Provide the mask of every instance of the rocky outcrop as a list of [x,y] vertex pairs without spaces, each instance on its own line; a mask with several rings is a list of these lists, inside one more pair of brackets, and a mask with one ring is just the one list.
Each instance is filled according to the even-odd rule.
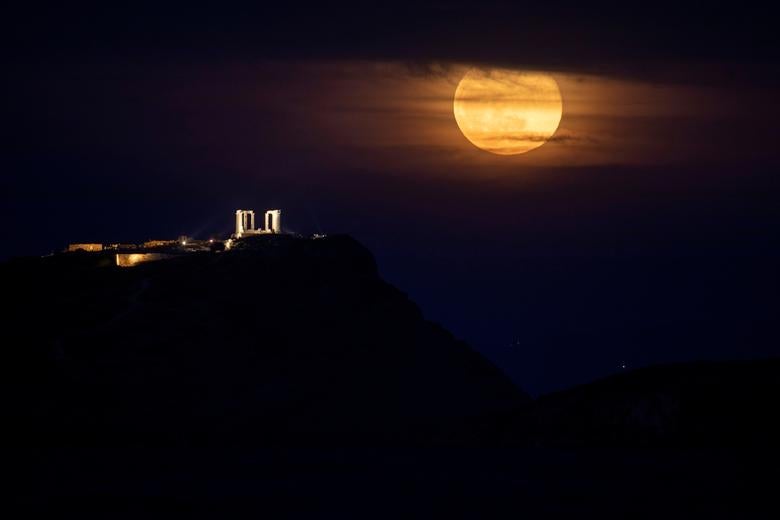
[[110,443],[145,444],[231,442],[269,443],[460,442],[484,435],[484,417],[514,411],[530,402],[498,369],[439,326],[425,320],[418,309],[404,294],[379,278],[372,254],[354,240],[343,235],[313,240],[269,235],[240,240],[233,250],[222,253],[199,253],[121,269],[99,254],[73,254],[9,263],[1,269],[6,300],[14,304],[4,328],[11,339],[4,348],[12,352],[18,424],[25,424],[24,439],[92,445]]

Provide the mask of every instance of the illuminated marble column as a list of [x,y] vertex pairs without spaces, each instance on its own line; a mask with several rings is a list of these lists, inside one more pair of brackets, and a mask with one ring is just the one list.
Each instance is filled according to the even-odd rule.
[[242,222],[243,220],[243,214],[242,210],[236,210],[236,227],[235,234],[236,238],[240,238],[242,234],[243,230]]
[[281,210],[270,210],[265,213],[265,224],[267,232],[280,233],[281,231],[280,219],[281,215]]

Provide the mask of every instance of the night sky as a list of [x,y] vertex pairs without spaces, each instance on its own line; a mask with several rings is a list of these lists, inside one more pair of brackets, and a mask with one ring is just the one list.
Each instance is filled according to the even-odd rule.
[[[780,71],[775,16],[745,2],[735,5],[621,2],[571,6],[555,2],[414,2],[308,7],[290,2],[276,8],[217,5],[206,8],[185,3],[148,7],[141,4],[18,8],[2,18],[3,67],[1,184],[3,235],[0,258],[49,253],[71,242],[132,242],[185,235],[203,238],[231,233],[236,208],[283,208],[283,227],[299,233],[349,233],[373,250],[384,278],[409,294],[427,316],[471,344],[531,393],[547,392],[628,368],[678,360],[752,358],[780,355],[777,329],[780,204],[778,131]],[[528,154],[497,157],[476,148],[460,134],[451,109],[457,81],[472,67],[544,71],[556,77],[563,96],[563,118],[554,139]]]

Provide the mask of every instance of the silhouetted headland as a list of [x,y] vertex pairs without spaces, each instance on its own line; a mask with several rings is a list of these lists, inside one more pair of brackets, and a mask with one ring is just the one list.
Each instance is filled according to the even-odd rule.
[[426,320],[406,295],[381,279],[371,253],[347,235],[312,239],[283,235],[244,237],[228,252],[197,252],[127,268],[115,267],[113,253],[78,252],[13,262],[3,267],[7,298],[14,302],[8,324],[16,341],[12,348],[23,368],[18,374],[32,435],[76,442],[203,442],[218,439],[283,442],[404,442],[468,436],[481,417],[515,411],[530,401],[495,367],[441,327]]
[[[507,511],[548,518],[595,517],[599,518],[722,516],[763,508],[745,497],[764,496],[766,482],[756,476],[771,466],[780,432],[774,420],[780,391],[780,361],[693,363],[639,369],[533,400],[487,360],[438,325],[427,321],[406,295],[380,278],[372,253],[349,236],[302,238],[279,233],[244,237],[226,251],[194,251],[128,267],[117,267],[114,251],[76,252],[15,260],[2,265],[6,365],[9,373],[13,442],[27,477],[15,497],[31,511],[116,513],[189,512],[205,518],[246,512],[329,517],[335,512],[354,517],[431,518],[440,513],[458,517],[504,517]],[[302,495],[314,502],[293,500]]]

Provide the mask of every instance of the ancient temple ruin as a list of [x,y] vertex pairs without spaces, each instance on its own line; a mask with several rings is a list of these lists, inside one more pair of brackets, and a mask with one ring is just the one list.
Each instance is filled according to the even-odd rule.
[[266,211],[264,217],[264,227],[259,229],[256,226],[255,214],[254,210],[242,210],[236,210],[236,228],[233,237],[237,239],[244,236],[264,234],[276,234],[281,233],[281,210],[277,209]]

